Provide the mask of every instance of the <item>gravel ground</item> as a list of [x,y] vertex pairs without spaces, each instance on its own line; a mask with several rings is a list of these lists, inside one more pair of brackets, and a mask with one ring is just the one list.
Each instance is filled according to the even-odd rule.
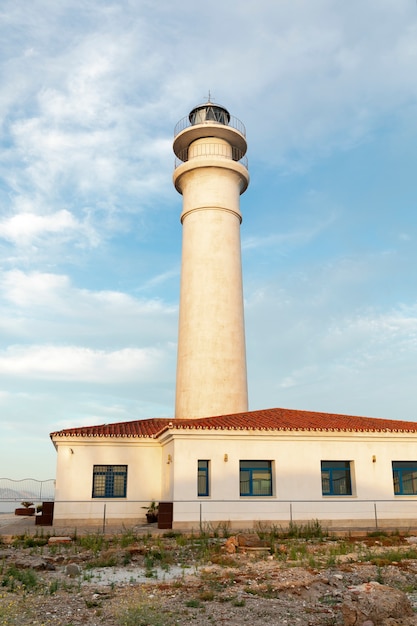
[[[226,623],[230,626],[245,624],[318,626],[343,625],[341,607],[346,589],[372,580],[405,591],[417,613],[417,559],[400,557],[393,561],[393,550],[405,556],[414,548],[403,539],[378,541],[374,539],[346,542],[296,540],[276,545],[273,551],[247,551],[230,554],[225,553],[221,540],[210,540],[203,544],[196,539],[191,547],[185,539],[137,538],[130,536],[128,540],[104,541],[96,535],[83,543],[78,539],[66,544],[36,545],[43,542],[38,539],[21,538],[10,545],[0,544],[0,626],[12,626],[26,624],[49,626],[170,626],[176,624],[194,624],[198,626]],[[390,626],[407,626],[417,624],[416,618],[390,621]]]

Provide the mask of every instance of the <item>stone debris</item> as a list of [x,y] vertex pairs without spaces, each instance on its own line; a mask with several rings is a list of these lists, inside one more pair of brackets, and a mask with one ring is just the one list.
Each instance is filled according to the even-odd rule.
[[54,571],[56,566],[50,561],[52,560],[29,555],[25,555],[23,558],[19,558],[14,561],[15,567],[19,569],[31,569],[37,571]]
[[239,534],[228,538],[223,546],[223,550],[229,554],[233,554],[238,551],[242,552],[251,551],[269,551],[271,547],[269,543],[260,539],[258,535],[254,533],[241,533]]
[[81,571],[80,567],[76,564],[74,563],[70,563],[66,566],[65,571],[66,575],[70,577],[76,577],[80,576],[81,572]]
[[[346,564],[338,557],[327,561],[322,551],[335,545],[324,542],[308,541],[297,543],[305,559],[304,565],[296,562],[290,544],[277,543],[272,554],[260,553],[270,548],[257,535],[250,533],[237,533],[228,539],[213,539],[210,543],[214,548],[203,562],[198,560],[190,548],[173,538],[133,543],[125,547],[118,541],[113,543],[104,540],[100,551],[75,540],[69,545],[48,545],[32,546],[2,545],[0,552],[2,571],[0,578],[0,613],[9,625],[46,623],[56,626],[99,626],[119,626],[124,623],[206,626],[210,624],[280,626],[417,626],[417,559],[403,559],[398,564],[390,559],[374,559],[373,563],[356,560]],[[372,538],[367,542],[374,547],[377,543]],[[366,544],[357,551],[363,556]],[[21,569],[39,570],[22,573]],[[411,552],[409,546],[404,542],[407,553]]]
[[415,616],[410,602],[405,593],[397,589],[373,581],[350,587],[344,595],[341,609],[344,621],[344,626],[390,626],[394,623],[386,620],[408,618],[414,616],[412,622],[409,621],[393,622],[404,625],[409,624],[411,625],[416,624]]
[[405,541],[410,544],[417,544],[417,537],[415,536],[408,536],[410,537],[405,537]]

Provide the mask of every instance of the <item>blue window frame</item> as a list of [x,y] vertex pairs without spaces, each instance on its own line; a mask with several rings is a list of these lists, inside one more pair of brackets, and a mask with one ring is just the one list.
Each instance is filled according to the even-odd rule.
[[394,490],[394,495],[417,495],[417,461],[393,461],[392,463]]
[[329,496],[352,495],[351,466],[351,461],[321,461],[322,495]]
[[272,496],[272,465],[271,461],[251,461],[245,460],[240,462],[240,496]]
[[209,489],[209,460],[198,460],[198,496],[210,496]]
[[127,476],[127,465],[94,465],[93,470],[93,481],[92,498],[126,498]]

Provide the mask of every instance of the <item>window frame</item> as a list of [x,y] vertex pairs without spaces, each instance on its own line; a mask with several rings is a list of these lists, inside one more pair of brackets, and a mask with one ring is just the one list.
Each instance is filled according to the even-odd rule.
[[[120,464],[93,464],[93,470],[92,493],[92,498],[103,498],[107,499],[120,498],[126,498],[127,494],[127,480],[128,466]],[[119,477],[123,478],[121,484],[119,484]]]
[[[393,482],[394,496],[417,496],[417,461],[392,461],[392,470]],[[408,492],[404,490],[404,485],[405,481],[404,474],[411,474],[410,478],[414,491]],[[396,485],[398,485],[398,490],[396,489]]]
[[[197,497],[210,497],[210,460],[204,459],[199,459],[197,463]],[[204,489],[200,491],[200,479],[204,479]]]
[[[240,497],[249,497],[254,498],[265,497],[269,498],[274,496],[273,481],[273,464],[272,460],[239,460],[239,491]],[[266,480],[268,481],[268,493],[262,490],[261,484]],[[267,479],[256,476],[256,473],[261,473],[264,472],[268,474],[268,478]],[[249,487],[247,490],[242,488],[243,483],[248,483]],[[243,481],[243,473],[247,474],[247,478]],[[258,487],[255,486],[258,482]],[[257,492],[258,490],[262,492]]]
[[[327,497],[349,497],[353,495],[353,480],[352,461],[348,460],[321,460],[321,484],[322,496]],[[334,488],[337,480],[345,480],[346,490],[345,492],[341,492]],[[324,488],[325,473],[329,473],[327,478],[329,485],[329,489]],[[345,475],[333,478],[333,474],[338,472]]]

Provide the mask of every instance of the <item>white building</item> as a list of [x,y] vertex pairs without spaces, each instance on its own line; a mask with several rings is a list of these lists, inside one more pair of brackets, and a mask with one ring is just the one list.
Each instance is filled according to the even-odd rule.
[[417,423],[277,409],[248,412],[240,241],[240,196],[250,183],[245,160],[246,143],[244,126],[224,108],[209,102],[196,108],[177,127],[173,148],[178,160],[174,175],[175,188],[183,195],[183,241],[177,373],[176,413],[173,419],[154,419],[63,430],[50,435],[58,453],[54,521],[55,525],[97,524],[106,519],[107,523],[136,523],[145,517],[144,509],[152,500],[160,503],[159,526],[189,528],[204,523],[226,523],[243,529],[257,522],[280,524],[318,519],[330,527],[417,526]]
[[136,523],[145,517],[143,507],[153,500],[173,503],[172,527],[195,528],[201,523],[226,523],[233,527],[247,528],[258,521],[286,525],[290,520],[303,523],[318,518],[325,526],[337,528],[413,527],[417,521],[417,423],[409,422],[278,409],[191,420],[153,419],[63,430],[50,435],[58,453],[54,524],[58,525],[98,523],[105,517],[108,523]]

